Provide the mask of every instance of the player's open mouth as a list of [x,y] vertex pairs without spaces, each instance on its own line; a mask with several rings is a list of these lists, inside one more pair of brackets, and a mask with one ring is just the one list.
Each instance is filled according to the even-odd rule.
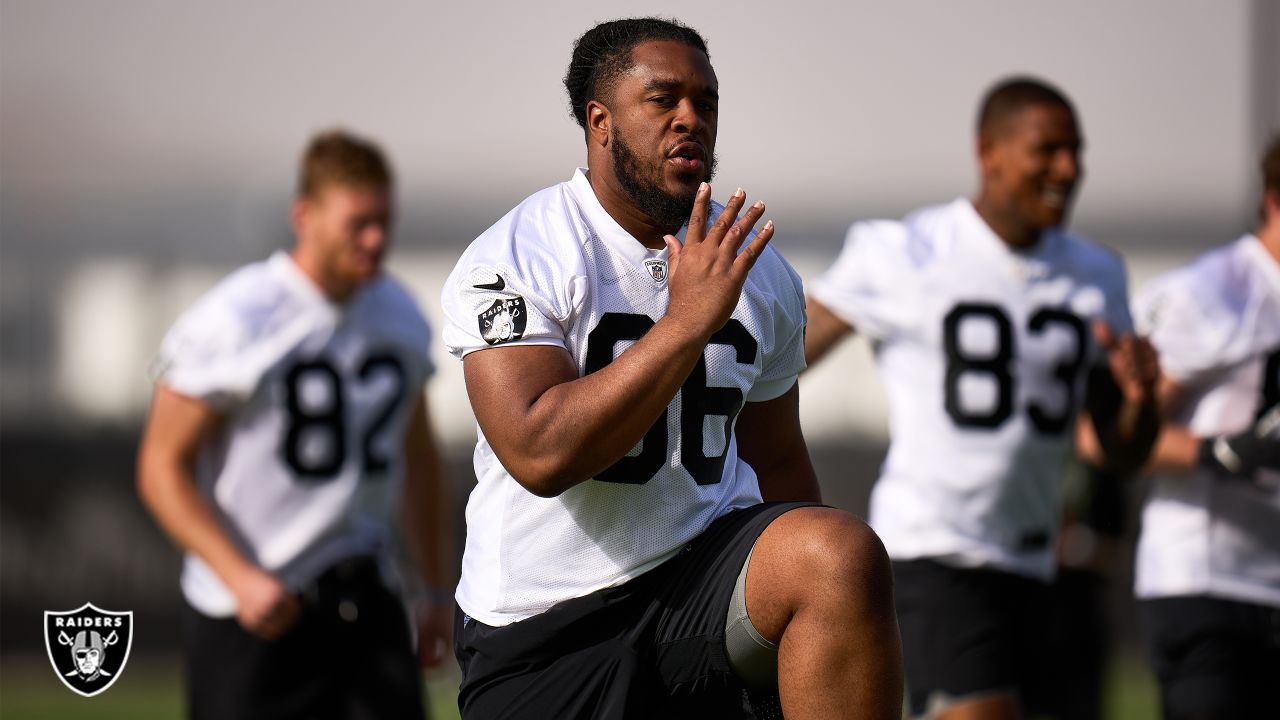
[[682,170],[696,170],[705,167],[705,152],[700,144],[693,142],[684,142],[672,149],[668,156],[668,160]]
[[1065,207],[1070,196],[1070,188],[1064,187],[1050,187],[1043,190],[1041,194],[1041,199],[1044,204],[1055,209],[1060,209]]

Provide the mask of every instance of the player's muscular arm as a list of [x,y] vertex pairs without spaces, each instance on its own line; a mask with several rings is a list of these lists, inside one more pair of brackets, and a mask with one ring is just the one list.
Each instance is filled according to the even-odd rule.
[[739,415],[735,428],[739,456],[756,472],[764,501],[800,501],[821,502],[821,492],[800,426],[798,410],[799,392],[797,383],[781,396],[765,402],[748,402]]
[[1145,339],[1131,334],[1115,335],[1105,323],[1097,321],[1093,329],[1095,337],[1106,354],[1107,364],[1095,370],[1090,376],[1086,396],[1086,412],[1082,413],[1077,429],[1077,449],[1084,459],[1109,471],[1123,475],[1138,471],[1147,460],[1156,441],[1160,426],[1156,398],[1156,384],[1159,377],[1159,368],[1154,349]]
[[854,331],[853,327],[837,316],[827,307],[812,297],[807,297],[806,303],[807,324],[805,334],[804,347],[806,363],[811,367],[837,345],[839,341]]
[[275,578],[248,560],[224,532],[196,486],[192,470],[199,446],[219,428],[221,418],[203,402],[179,394],[162,385],[157,385],[151,411],[139,450],[137,483],[141,499],[176,545],[202,558],[228,586],[238,600],[237,618],[245,629],[267,639],[277,637],[288,629],[297,618],[300,608],[297,598]]
[[497,347],[470,353],[463,362],[468,391],[477,420],[494,450],[510,474],[528,490],[543,497],[555,496],[612,465],[635,445],[664,410],[694,368],[711,335],[726,323],[737,303],[748,272],[774,233],[772,223],[767,224],[740,254],[738,250],[764,212],[763,203],[754,204],[734,223],[745,202],[745,194],[736,192],[714,224],[704,231],[710,210],[710,188],[705,183],[699,188],[684,245],[673,236],[667,236],[670,270],[668,311],[642,338],[601,370],[580,378],[573,360],[564,349],[538,346]]
[[404,528],[412,558],[427,589],[427,602],[419,609],[417,621],[419,638],[418,651],[423,665],[429,667],[439,664],[452,644],[452,590],[455,586],[457,573],[454,562],[452,505],[447,480],[442,471],[442,464],[425,399],[420,395],[411,416],[405,440],[405,471],[402,507]]

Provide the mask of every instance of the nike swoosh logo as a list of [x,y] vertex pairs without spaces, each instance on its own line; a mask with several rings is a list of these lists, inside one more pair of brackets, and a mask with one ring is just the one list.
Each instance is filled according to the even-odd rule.
[[473,286],[477,289],[500,291],[505,288],[505,281],[501,276],[497,276],[496,282],[485,284],[477,284]]

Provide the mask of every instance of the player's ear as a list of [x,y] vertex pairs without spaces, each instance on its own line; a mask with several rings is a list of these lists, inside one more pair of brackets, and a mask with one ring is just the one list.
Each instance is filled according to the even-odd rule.
[[607,147],[610,139],[610,133],[612,122],[611,112],[605,105],[597,100],[590,100],[586,106],[586,130],[589,142],[593,142],[602,147]]
[[294,200],[290,209],[290,225],[296,238],[301,235],[306,224],[306,218],[310,205],[308,198],[304,195],[298,195]]

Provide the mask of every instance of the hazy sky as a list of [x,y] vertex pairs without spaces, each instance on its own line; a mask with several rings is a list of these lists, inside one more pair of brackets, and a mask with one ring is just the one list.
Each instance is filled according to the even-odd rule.
[[257,257],[286,237],[283,216],[298,153],[310,132],[339,123],[376,137],[390,150],[403,182],[405,243],[462,244],[532,191],[566,178],[585,158],[580,133],[568,115],[561,80],[573,39],[595,21],[637,14],[675,14],[705,33],[721,83],[720,180],[767,201],[785,239],[834,247],[844,226],[853,218],[889,214],[969,193],[973,186],[970,135],[976,99],[995,78],[1014,72],[1037,73],[1061,85],[1075,99],[1083,119],[1088,176],[1077,208],[1078,226],[1124,235],[1188,234],[1227,226],[1233,232],[1250,219],[1260,117],[1280,118],[1274,108],[1259,109],[1256,15],[1280,29],[1280,14],[1245,0],[1040,3],[989,0],[973,2],[605,2],[467,3],[229,2],[200,5],[154,1],[62,2],[5,0],[0,9],[0,224],[6,254],[39,248],[66,253],[158,255],[168,259]]

